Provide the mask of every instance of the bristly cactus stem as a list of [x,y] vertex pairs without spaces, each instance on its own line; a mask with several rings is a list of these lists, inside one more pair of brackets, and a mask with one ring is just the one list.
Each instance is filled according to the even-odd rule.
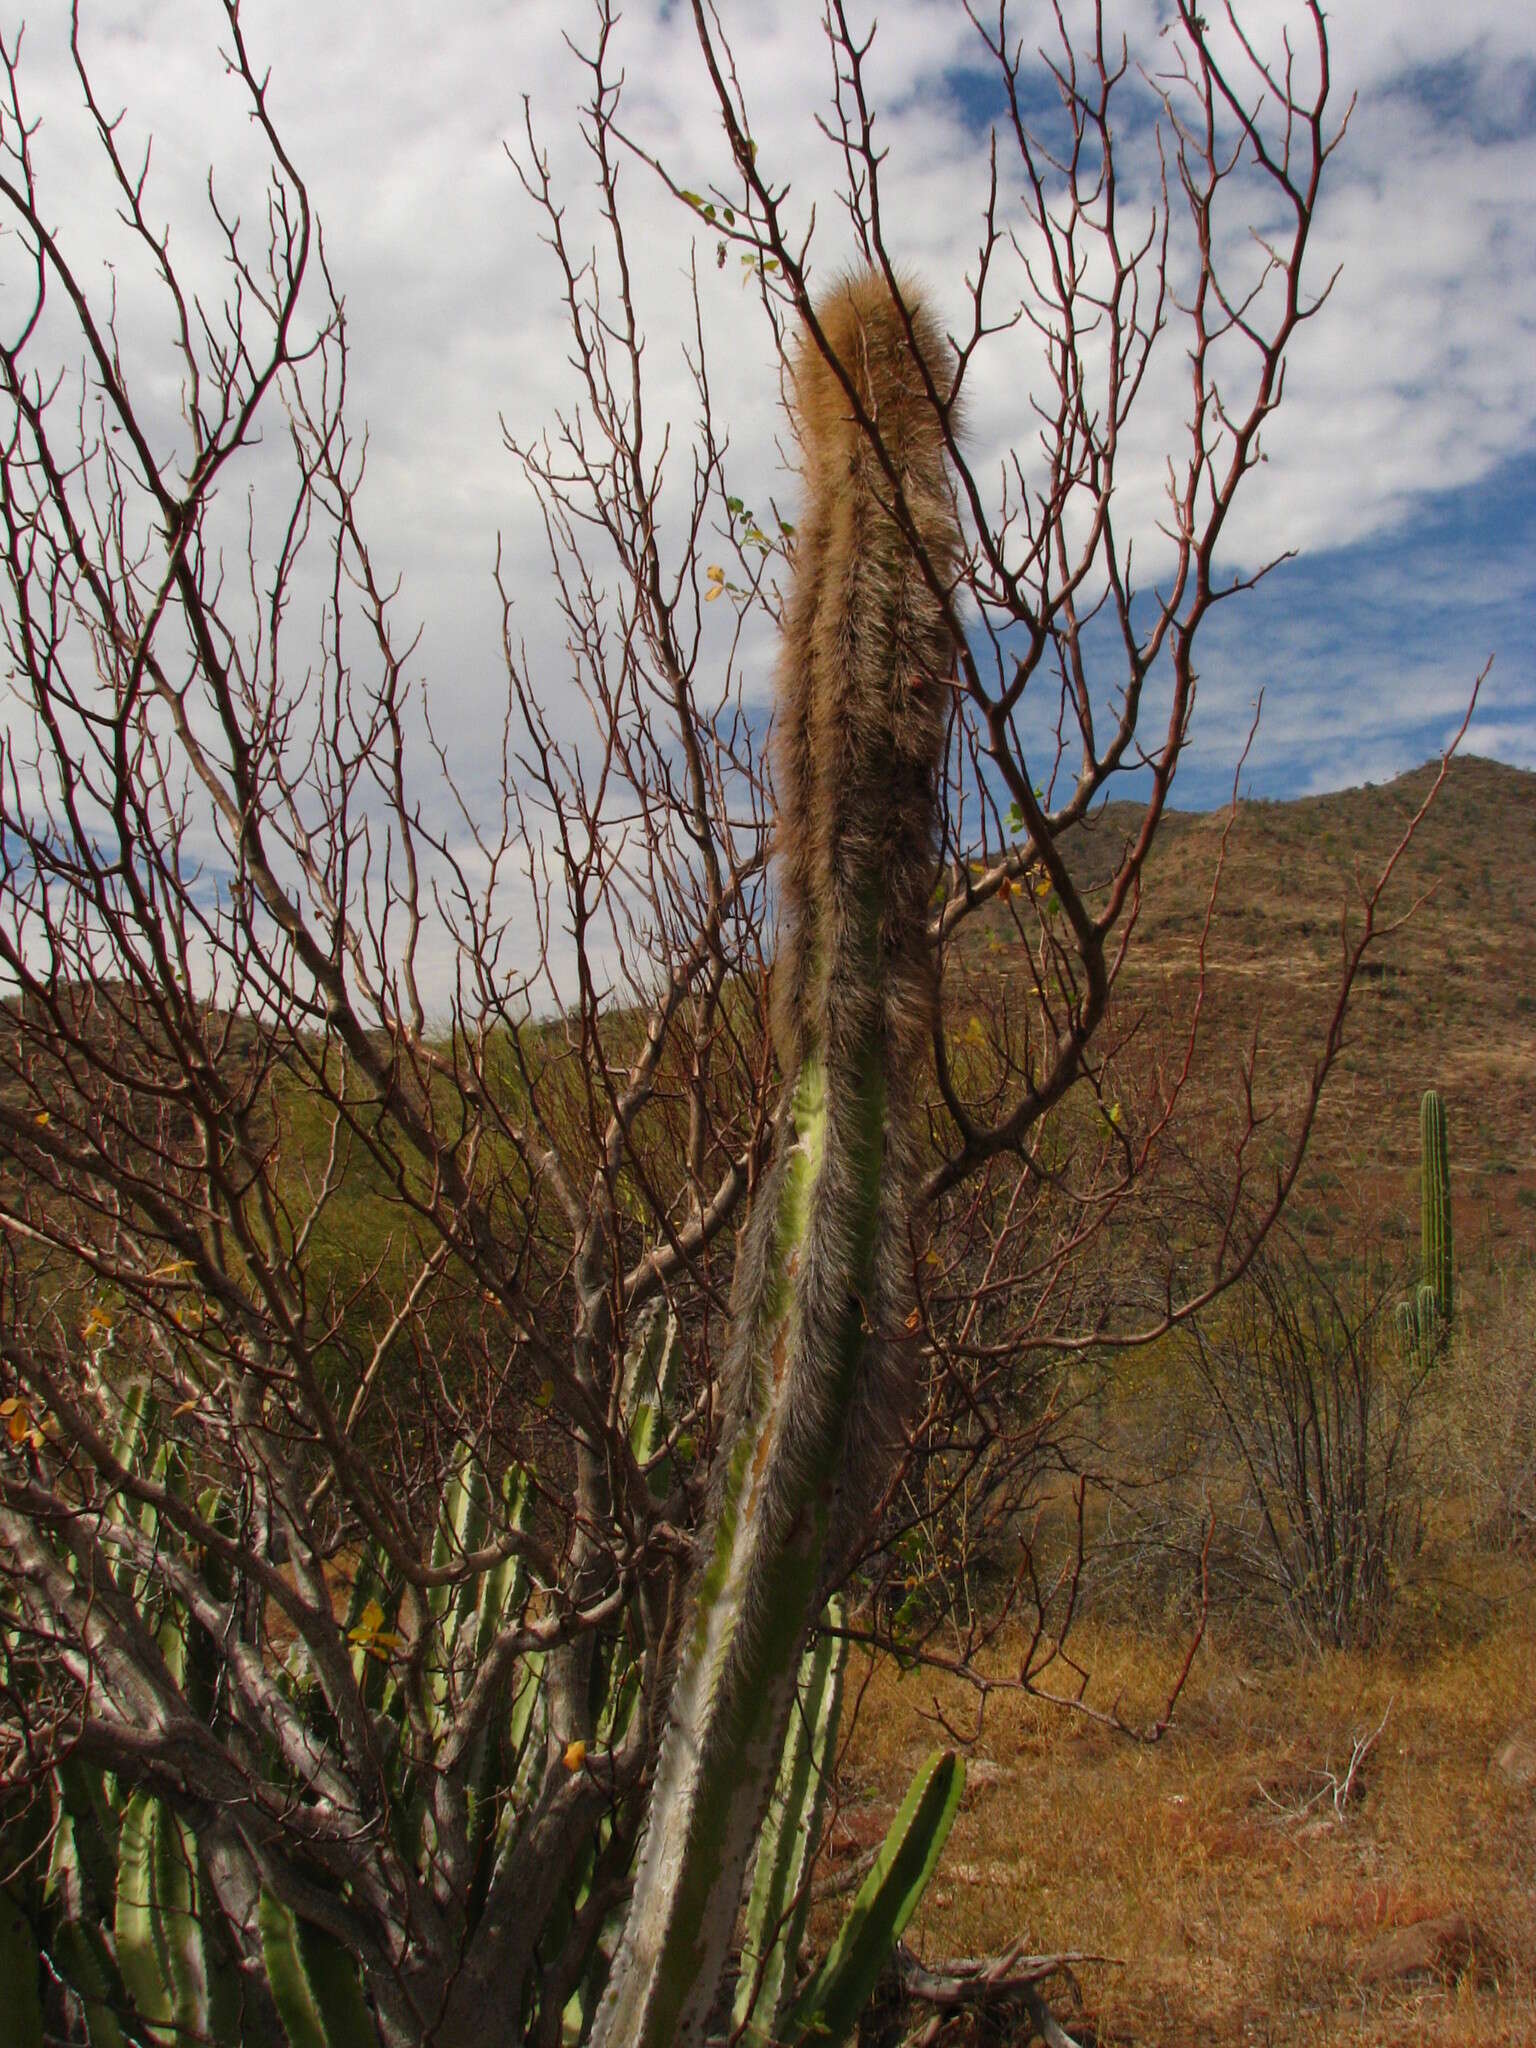
[[905,1203],[919,1144],[913,1100],[934,999],[925,917],[933,877],[936,792],[955,651],[943,596],[955,574],[960,551],[942,427],[929,392],[947,392],[951,370],[941,333],[909,289],[902,307],[873,271],[842,282],[816,313],[841,377],[809,337],[794,363],[794,411],[807,484],[779,672],[775,774],[782,915],[774,1019],[789,1090],[776,1153],[742,1240],[727,1366],[728,1399],[689,1631],[681,1650],[628,1922],[593,2035],[595,2048],[691,2048],[701,2039],[735,1926],[743,1879],[781,1757],[801,1645],[874,1487],[887,1470],[916,1373],[904,1327],[910,1302]]

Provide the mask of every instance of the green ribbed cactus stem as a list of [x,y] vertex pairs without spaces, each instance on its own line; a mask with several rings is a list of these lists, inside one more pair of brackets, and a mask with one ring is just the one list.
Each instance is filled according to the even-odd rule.
[[114,1946],[118,1968],[146,2040],[155,2044],[227,2038],[240,2010],[240,1995],[232,1981],[229,1959],[205,1939],[199,1848],[192,1830],[154,1795],[140,1790],[130,1797],[121,1820],[114,1914]]
[[[127,1995],[98,1926],[77,1921],[66,1921],[59,1925],[52,1938],[52,1958],[57,1969],[79,2001],[89,2048],[129,2048],[129,2041],[117,2015],[127,2010]],[[10,1982],[0,1965],[0,1982]],[[221,2038],[234,2039],[239,2037],[230,2033]]]
[[918,1771],[833,1945],[789,2015],[778,2038],[789,2048],[832,2048],[850,2038],[888,1960],[925,1891],[957,1813],[965,1782],[964,1762],[955,1751],[935,1752]]
[[802,1659],[795,1710],[792,1714],[776,1783],[754,1861],[733,2023],[748,2048],[764,2048],[780,2039],[794,1993],[800,1948],[810,1902],[810,1874],[820,1841],[825,1803],[834,1763],[847,1651],[844,1605],[836,1599],[827,1608],[826,1623]]
[[378,2048],[378,2037],[360,1985],[357,1964],[334,1937],[298,1918],[268,1890],[262,1889],[257,1916],[267,1981],[290,2048]]
[[1446,1114],[1442,1097],[1435,1090],[1425,1091],[1421,1103],[1421,1242],[1422,1280],[1433,1292],[1442,1324],[1448,1328],[1453,1317],[1453,1252]]
[[642,1321],[627,1356],[621,1391],[621,1414],[627,1426],[636,1463],[648,1471],[648,1488],[655,1499],[664,1499],[670,1483],[669,1460],[653,1463],[669,1428],[668,1411],[675,1394],[682,1361],[681,1334],[676,1316],[660,1302],[654,1304]]
[[0,1984],[4,1989],[10,2038],[18,2048],[43,2048],[44,2020],[40,1992],[40,1963],[35,1934],[18,1887],[0,1887]]
[[1395,1308],[1395,1324],[1399,1348],[1405,1360],[1411,1360],[1416,1353],[1418,1341],[1418,1326],[1414,1303],[1410,1301],[1400,1301]]
[[[627,1923],[593,2036],[597,2048],[693,2048],[701,2041],[734,1930],[743,1881],[781,1759],[803,1640],[895,1450],[915,1370],[906,1324],[911,1284],[905,1201],[919,1155],[914,1090],[929,1033],[934,987],[925,916],[933,878],[936,790],[955,648],[935,583],[952,579],[960,550],[940,428],[928,390],[949,383],[941,331],[911,297],[899,309],[879,274],[844,282],[817,310],[821,334],[843,377],[808,337],[795,363],[793,408],[807,479],[780,665],[775,746],[781,929],[774,979],[776,1039],[789,1084],[774,1156],[741,1243],[727,1363],[728,1394],[704,1538]],[[857,419],[843,376],[879,432],[883,460]],[[898,477],[904,517],[892,511],[892,476]]]

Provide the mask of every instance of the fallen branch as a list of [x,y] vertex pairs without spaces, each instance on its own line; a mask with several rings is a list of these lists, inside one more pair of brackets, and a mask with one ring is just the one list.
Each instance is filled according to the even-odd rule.
[[1288,1802],[1277,1800],[1260,1781],[1258,1785],[1260,1793],[1282,1821],[1298,1821],[1304,1819],[1326,1798],[1332,1806],[1332,1823],[1341,1824],[1344,1820],[1360,1768],[1374,1750],[1385,1730],[1395,1699],[1395,1694],[1389,1701],[1380,1721],[1370,1734],[1353,1738],[1350,1761],[1342,1774],[1327,1767],[1310,1773],[1321,1781],[1313,1792],[1304,1799]]
[[1027,1954],[1025,1935],[992,1957],[956,1958],[926,1967],[900,1942],[894,1958],[903,1995],[937,2009],[907,2040],[904,2048],[932,2048],[948,2018],[958,2010],[973,2011],[1014,2001],[1022,2005],[1047,2048],[1079,2048],[1051,2014],[1037,1987],[1050,1977],[1084,1963],[1116,1963],[1119,1959],[1083,1951]]

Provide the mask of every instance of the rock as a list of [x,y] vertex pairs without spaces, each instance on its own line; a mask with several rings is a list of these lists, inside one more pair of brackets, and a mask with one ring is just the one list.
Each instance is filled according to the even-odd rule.
[[1386,1930],[1368,1945],[1356,1972],[1363,1983],[1377,1985],[1435,1981],[1452,1982],[1463,1974],[1475,1955],[1489,1953],[1489,1945],[1477,1924],[1462,1913],[1454,1911]]
[[967,1761],[965,1790],[969,1801],[971,1796],[980,1796],[999,1785],[1011,1781],[1015,1775],[1013,1771],[988,1758],[974,1757]]
[[1536,1726],[1525,1726],[1514,1729],[1494,1753],[1489,1765],[1489,1773],[1514,1789],[1526,1789],[1536,1785]]

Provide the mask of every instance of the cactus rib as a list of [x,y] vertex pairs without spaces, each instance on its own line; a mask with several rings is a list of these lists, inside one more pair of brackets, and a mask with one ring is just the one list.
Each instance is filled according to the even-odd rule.
[[263,1887],[257,1915],[267,1978],[290,2048],[378,2048],[378,2037],[362,1993],[355,1962],[332,1936],[296,1917],[271,1891]]
[[830,1602],[825,1627],[802,1658],[797,1710],[791,1717],[775,1789],[758,1843],[746,1919],[746,1931],[733,2022],[751,2048],[777,2040],[794,1993],[796,1967],[810,1900],[809,1872],[819,1844],[826,1793],[834,1759],[847,1651],[842,1603]]

